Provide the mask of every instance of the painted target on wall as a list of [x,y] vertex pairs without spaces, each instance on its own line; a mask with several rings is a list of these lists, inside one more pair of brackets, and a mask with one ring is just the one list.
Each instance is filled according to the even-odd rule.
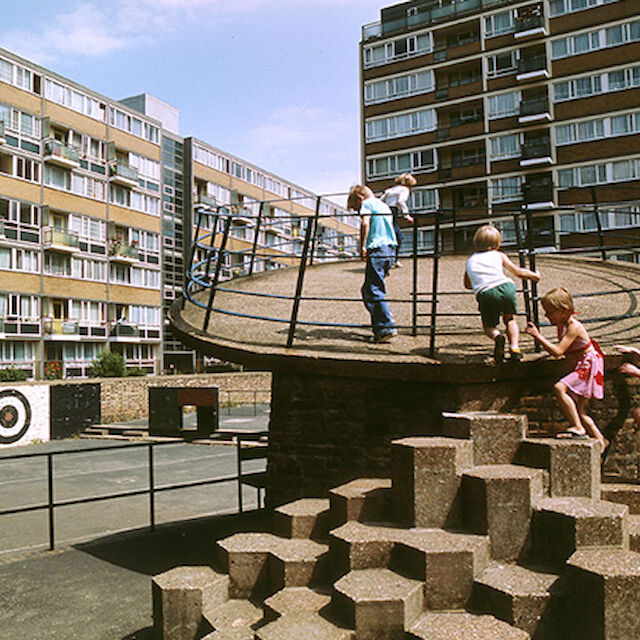
[[0,391],[0,444],[9,444],[20,440],[27,432],[31,423],[31,408],[28,400],[23,394],[16,390],[12,389]]

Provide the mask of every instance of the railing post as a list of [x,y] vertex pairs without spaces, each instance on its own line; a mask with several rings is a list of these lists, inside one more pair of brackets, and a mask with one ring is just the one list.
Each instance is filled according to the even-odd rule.
[[[528,187],[525,182],[523,191],[524,200],[523,204],[527,227],[527,239],[529,259],[529,269],[535,272],[536,268],[534,240],[533,222],[533,218],[528,206]],[[532,305],[532,311],[533,321],[537,326],[539,325],[538,298],[537,285],[533,280],[531,283]],[[541,347],[538,341],[535,341],[535,348],[536,352],[540,351]]]
[[183,310],[186,300],[186,292],[188,287],[187,280],[191,277],[191,273],[193,268],[193,264],[194,258],[196,251],[197,242],[199,235],[201,226],[202,212],[201,208],[198,207],[196,230],[195,230],[193,238],[190,249],[189,262],[188,267],[186,271],[185,284],[185,295],[182,296],[182,308]]
[[440,233],[440,216],[436,214],[434,237],[434,251],[433,262],[432,285],[432,300],[431,319],[430,330],[429,353],[430,357],[434,357],[435,351],[436,324],[437,312],[438,280],[439,257],[440,249],[439,239]]
[[[519,261],[519,265],[522,269],[526,267],[525,252],[520,226],[520,218],[518,214],[514,212],[513,216],[515,228],[516,240],[518,248]],[[522,281],[524,301],[525,303],[525,314],[528,323],[532,318],[531,307],[531,302],[529,290],[529,284],[526,279]]]
[[153,444],[148,444],[148,465],[149,487],[149,505],[150,525],[151,531],[155,530],[155,495],[154,472],[154,465]]
[[321,204],[321,197],[317,196],[316,200],[316,204],[314,218],[314,233],[312,238],[311,251],[309,262],[310,265],[313,265],[316,248],[316,243],[318,222]]
[[237,481],[238,503],[238,509],[239,513],[243,513],[243,507],[242,484],[241,478],[242,476],[242,467],[241,448],[242,444],[240,435],[236,435],[236,440],[237,464]]
[[593,203],[599,241],[599,245],[601,254],[602,261],[606,261],[606,253],[604,245],[604,239],[602,226],[600,216],[597,199],[595,188],[592,185],[591,189],[592,201]]
[[412,285],[412,336],[417,336],[418,299],[417,300],[418,292],[418,229],[417,216],[414,215],[413,220],[413,244]]
[[48,518],[49,540],[49,549],[54,551],[55,547],[54,499],[53,478],[53,454],[48,452],[47,457],[48,504]]
[[232,217],[230,214],[226,218],[224,231],[220,246],[218,250],[218,257],[216,263],[216,268],[213,281],[211,284],[207,309],[203,326],[203,331],[207,331],[209,324],[211,312],[215,296],[216,289],[218,285],[224,252],[227,244]]
[[316,235],[314,229],[317,218],[309,219],[308,220],[298,274],[296,289],[292,311],[286,347],[290,348],[293,344],[294,337],[303,285],[308,253],[312,235]]
[[254,232],[254,238],[252,248],[250,264],[249,269],[249,275],[253,275],[255,258],[257,248],[259,232],[262,221],[264,205],[264,201],[261,201],[259,207],[258,215]]

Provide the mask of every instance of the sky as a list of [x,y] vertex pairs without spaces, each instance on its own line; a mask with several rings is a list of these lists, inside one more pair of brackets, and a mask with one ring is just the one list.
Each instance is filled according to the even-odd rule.
[[362,25],[379,19],[379,9],[393,2],[379,4],[373,0],[117,0],[105,1],[59,0],[2,0],[0,46],[115,100],[145,92],[173,105],[180,110],[180,135],[193,136],[319,194],[343,193],[360,180],[359,101],[358,47]]

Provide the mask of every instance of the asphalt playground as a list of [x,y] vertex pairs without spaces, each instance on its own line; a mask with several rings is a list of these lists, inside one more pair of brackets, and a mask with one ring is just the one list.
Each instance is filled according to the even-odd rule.
[[[158,492],[155,498],[155,529],[150,529],[149,497],[144,495],[55,508],[55,551],[49,551],[47,509],[0,517],[0,640],[147,640],[151,638],[151,576],[177,565],[210,563],[216,540],[237,531],[261,528],[255,490],[247,486],[243,494],[247,514],[237,515],[237,482],[231,482]],[[53,453],[54,501],[59,502],[148,487],[148,446],[136,446],[140,441],[76,438],[2,450],[0,454],[0,511],[47,503],[47,456],[32,455]],[[236,471],[236,448],[229,439],[204,443],[164,443],[154,447],[154,482],[156,487],[234,475]],[[260,432],[268,427],[268,405],[260,405],[221,411],[220,430]],[[17,454],[23,459],[6,459]]]

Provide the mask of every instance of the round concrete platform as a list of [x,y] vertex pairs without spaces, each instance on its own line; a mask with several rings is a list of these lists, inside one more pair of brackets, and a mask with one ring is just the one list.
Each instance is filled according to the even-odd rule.
[[[370,344],[369,318],[360,298],[360,288],[364,279],[364,262],[354,261],[316,265],[306,270],[303,294],[307,299],[301,302],[293,347],[286,346],[293,301],[268,296],[294,296],[298,269],[283,269],[226,282],[217,293],[208,330],[203,330],[205,310],[194,303],[177,301],[171,309],[170,318],[175,332],[186,342],[197,347],[204,353],[254,366],[276,369],[340,370],[347,375],[384,365],[387,375],[402,368],[403,376],[429,378],[425,371],[446,363],[452,374],[473,363],[475,368],[493,367],[491,359],[492,343],[483,335],[475,299],[462,285],[466,256],[443,257],[439,262],[438,313],[434,359],[428,357],[428,330],[433,259],[418,260],[419,304],[419,324],[423,325],[417,337],[410,335],[412,268],[411,260],[403,260],[404,267],[392,270],[386,280],[389,301],[400,334],[389,344]],[[586,323],[591,336],[599,341],[605,351],[612,354],[611,346],[617,343],[634,344],[640,341],[640,324],[637,317],[640,286],[640,269],[633,264],[549,255],[538,256],[537,267],[542,273],[539,295],[556,286],[565,286],[574,296],[579,319]],[[533,341],[523,330],[521,345],[525,354],[524,365],[548,357],[535,351]],[[543,334],[555,341],[555,327],[543,326]],[[330,323],[361,326],[313,326],[303,322]],[[519,312],[524,315],[523,295],[519,293]],[[198,298],[205,306],[209,292],[202,292]],[[244,316],[261,316],[272,320],[260,320]],[[522,314],[519,325],[524,330],[525,318]]]

